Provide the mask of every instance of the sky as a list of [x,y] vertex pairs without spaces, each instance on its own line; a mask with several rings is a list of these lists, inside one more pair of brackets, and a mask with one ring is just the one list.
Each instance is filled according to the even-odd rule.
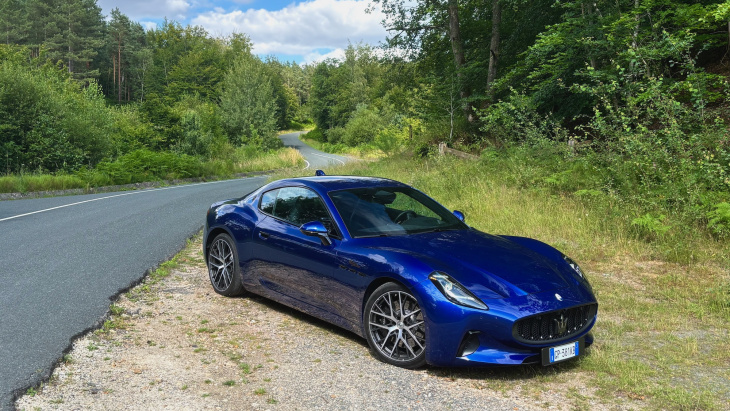
[[384,41],[387,33],[381,24],[383,16],[378,10],[368,14],[365,10],[370,5],[368,0],[309,0],[303,1],[281,0],[98,0],[98,4],[107,16],[115,8],[147,28],[153,28],[165,19],[177,21],[185,25],[189,24],[203,26],[212,36],[222,36],[232,33],[244,33],[252,39],[253,52],[261,57],[274,55],[281,61],[294,61],[298,63],[311,63],[331,57],[341,58],[348,43],[363,43],[375,46]]

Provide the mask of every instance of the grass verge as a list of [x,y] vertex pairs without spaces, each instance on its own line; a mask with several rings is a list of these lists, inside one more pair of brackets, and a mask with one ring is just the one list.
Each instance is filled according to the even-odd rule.
[[94,169],[88,170],[84,169],[72,174],[40,174],[28,173],[0,177],[0,193],[20,193],[88,188],[187,178],[226,178],[241,173],[271,170],[303,166],[304,160],[300,153],[292,148],[285,148],[265,153],[255,150],[240,149],[230,154],[224,159],[205,161],[200,161],[192,157],[180,156],[170,153],[157,153],[141,150],[129,154],[112,163],[102,163]]
[[[477,386],[494,389],[522,386],[524,393],[539,398],[542,392],[564,392],[575,408],[582,409],[597,401],[609,406],[661,409],[724,409],[730,401],[730,276],[728,272],[729,254],[727,244],[702,233],[648,240],[632,231],[629,218],[618,209],[607,212],[612,206],[571,196],[554,195],[542,189],[521,188],[506,184],[502,173],[485,162],[471,162],[449,158],[422,160],[389,158],[387,162],[357,163],[327,171],[331,174],[375,175],[403,181],[431,195],[447,207],[465,212],[469,225],[489,233],[519,235],[538,239],[556,247],[580,262],[593,285],[600,305],[598,322],[594,330],[596,341],[589,354],[578,361],[551,367],[522,367],[481,371],[459,370],[433,370],[438,374],[455,378],[471,378]],[[673,247],[691,250],[693,257],[683,263],[674,262],[667,250]]]
[[383,158],[385,155],[382,151],[374,147],[366,145],[355,146],[355,147],[342,144],[332,144],[305,137],[307,136],[304,134],[299,137],[303,142],[318,150],[329,153],[349,156],[361,159],[371,160]]

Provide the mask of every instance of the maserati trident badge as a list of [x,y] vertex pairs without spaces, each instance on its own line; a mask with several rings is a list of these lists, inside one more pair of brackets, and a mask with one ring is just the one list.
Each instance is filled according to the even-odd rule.
[[558,301],[563,301],[563,299],[561,295],[556,293],[555,296]]
[[564,334],[567,330],[567,318],[565,318],[564,314],[561,314],[559,319],[553,319],[556,323],[557,327],[557,334],[560,335]]

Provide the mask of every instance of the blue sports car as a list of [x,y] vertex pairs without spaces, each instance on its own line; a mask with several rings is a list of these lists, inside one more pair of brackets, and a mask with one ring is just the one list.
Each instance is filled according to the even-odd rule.
[[464,366],[539,363],[547,365],[584,355],[586,347],[594,341],[590,331],[596,321],[598,305],[587,278],[575,262],[551,246],[530,238],[490,235],[469,227],[460,211],[451,212],[420,191],[397,181],[382,178],[343,176],[321,176],[280,180],[266,185],[242,198],[218,202],[208,209],[203,244],[211,284],[216,292],[229,297],[246,292],[258,294],[319,318],[366,338],[373,354],[381,361],[410,369],[427,364],[439,366]]

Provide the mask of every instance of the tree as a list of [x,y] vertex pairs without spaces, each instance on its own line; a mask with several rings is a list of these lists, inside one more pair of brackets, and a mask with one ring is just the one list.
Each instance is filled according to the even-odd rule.
[[276,119],[277,115],[274,91],[264,63],[257,58],[249,54],[238,58],[223,79],[220,103],[222,120],[227,133],[231,141],[235,144],[262,144],[266,149],[277,145],[276,128]]
[[30,26],[30,20],[28,17],[26,5],[23,0],[0,0],[0,41],[6,45],[21,44],[25,44]]
[[91,63],[98,54],[98,50],[103,44],[103,20],[100,7],[96,5],[96,0],[65,0],[54,4],[50,10],[52,15],[45,27],[46,40],[42,43],[49,49],[48,55],[50,59],[63,61],[68,71],[76,79],[86,83],[98,77],[99,73],[98,69],[91,69]]
[[372,0],[376,3],[381,5],[387,18],[385,25],[387,30],[396,34],[386,40],[391,47],[405,47],[406,49],[423,51],[422,48],[424,37],[433,32],[446,34],[449,40],[455,69],[459,80],[459,95],[463,102],[462,107],[466,118],[470,121],[474,120],[471,106],[467,101],[471,96],[471,86],[465,79],[464,71],[467,61],[459,14],[459,0],[440,1],[436,0],[420,0],[415,2],[404,0]]

